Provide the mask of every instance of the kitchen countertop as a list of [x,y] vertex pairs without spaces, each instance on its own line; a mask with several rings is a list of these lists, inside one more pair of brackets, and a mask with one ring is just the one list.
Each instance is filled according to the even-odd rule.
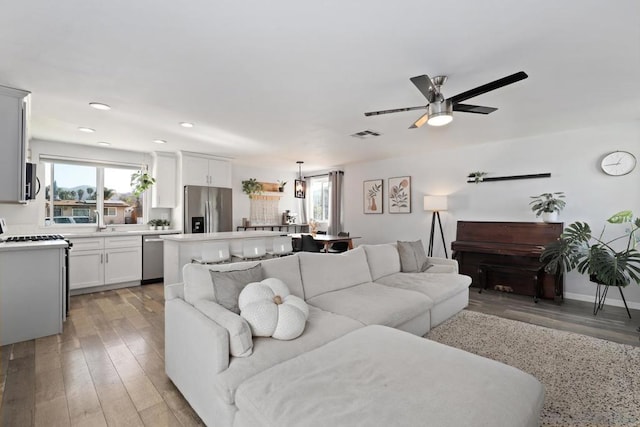
[[206,233],[187,234],[171,235],[162,237],[164,240],[180,242],[190,242],[198,241],[219,240],[244,239],[248,238],[271,237],[286,235],[286,232],[272,231],[241,231],[239,232],[228,232]]
[[113,231],[107,230],[103,231],[79,232],[70,232],[72,233],[60,232],[59,234],[63,235],[66,238],[75,238],[98,237],[126,236],[137,235],[159,235],[178,234],[182,232],[174,229],[172,230],[121,230]]

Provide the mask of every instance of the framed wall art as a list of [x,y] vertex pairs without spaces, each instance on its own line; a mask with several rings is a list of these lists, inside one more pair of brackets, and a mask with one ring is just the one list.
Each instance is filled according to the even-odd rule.
[[363,206],[365,214],[383,214],[383,179],[377,179],[375,180],[363,181]]
[[403,177],[388,178],[388,209],[389,213],[411,213],[411,176],[405,176]]

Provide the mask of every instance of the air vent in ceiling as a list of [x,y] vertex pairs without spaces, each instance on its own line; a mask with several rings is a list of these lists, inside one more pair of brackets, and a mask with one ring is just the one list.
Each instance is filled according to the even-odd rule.
[[350,136],[362,139],[370,138],[379,136],[382,135],[378,132],[370,130],[365,130],[353,134]]

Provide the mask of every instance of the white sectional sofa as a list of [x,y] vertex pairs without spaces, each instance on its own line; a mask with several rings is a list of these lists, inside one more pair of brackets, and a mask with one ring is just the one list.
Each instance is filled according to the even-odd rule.
[[[165,285],[165,364],[167,374],[208,426],[255,426],[450,425],[537,426],[544,397],[544,388],[535,378],[514,368],[421,338],[426,333],[467,306],[470,278],[459,274],[456,261],[429,257],[430,268],[420,273],[402,273],[398,251],[394,244],[366,245],[339,255],[306,253],[261,261],[210,266],[186,265],[183,273],[184,283]],[[225,271],[247,269],[260,263],[265,277],[278,278],[287,284],[292,294],[308,302],[310,312],[303,335],[289,341],[254,336],[251,343],[246,342],[246,331],[239,316],[216,303],[210,270]],[[229,355],[241,352],[243,357]]]

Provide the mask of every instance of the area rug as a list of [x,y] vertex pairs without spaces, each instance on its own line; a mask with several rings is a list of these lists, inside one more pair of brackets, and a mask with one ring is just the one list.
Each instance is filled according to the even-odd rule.
[[530,373],[545,385],[546,393],[545,402],[540,421],[542,425],[555,426],[640,426],[640,348],[568,332],[560,331],[476,312],[465,310],[428,333],[426,338],[498,361]]

